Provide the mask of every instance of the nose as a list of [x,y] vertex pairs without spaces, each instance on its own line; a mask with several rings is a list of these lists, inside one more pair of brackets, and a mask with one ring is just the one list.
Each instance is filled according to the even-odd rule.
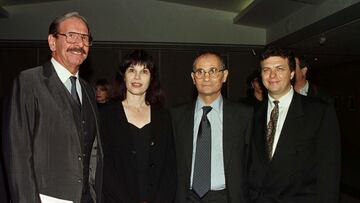
[[276,70],[270,70],[270,77],[273,78],[276,76]]
[[204,74],[204,78],[203,76],[204,80],[209,80],[210,78],[210,73],[209,72],[205,72]]
[[135,75],[134,75],[136,79],[140,79],[140,72],[139,71],[135,71]]

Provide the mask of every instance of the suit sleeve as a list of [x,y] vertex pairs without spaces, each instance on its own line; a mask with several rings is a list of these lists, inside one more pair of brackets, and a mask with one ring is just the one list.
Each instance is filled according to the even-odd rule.
[[7,172],[10,192],[12,201],[14,203],[20,203],[24,202],[31,203],[40,203],[40,200],[35,176],[33,160],[33,148],[32,150],[35,127],[36,108],[35,101],[31,88],[20,75],[14,82],[13,86],[12,95],[9,102],[4,127],[4,137],[3,144],[5,164]]
[[335,111],[332,105],[328,104],[322,120],[317,143],[318,165],[318,202],[325,203],[335,203],[339,201],[339,194],[340,172],[341,163],[340,152],[340,134],[339,127]]

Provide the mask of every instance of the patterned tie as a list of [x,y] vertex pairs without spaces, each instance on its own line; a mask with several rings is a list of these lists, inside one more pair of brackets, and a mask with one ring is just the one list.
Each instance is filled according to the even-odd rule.
[[279,113],[279,107],[278,105],[279,101],[275,100],[273,102],[275,105],[272,111],[270,116],[270,120],[267,126],[266,140],[267,144],[267,147],[268,157],[270,161],[272,158],[272,152],[274,140],[276,129]]
[[192,188],[195,193],[201,198],[210,190],[211,180],[211,126],[209,121],[207,115],[213,108],[209,106],[205,106],[201,109],[203,109],[203,113],[199,129],[196,146],[196,150],[194,167],[193,176],[193,183]]
[[77,94],[76,83],[76,79],[78,79],[74,76],[71,76],[70,78],[72,86],[71,87],[71,94],[74,100],[79,106],[80,107],[81,105],[78,93]]

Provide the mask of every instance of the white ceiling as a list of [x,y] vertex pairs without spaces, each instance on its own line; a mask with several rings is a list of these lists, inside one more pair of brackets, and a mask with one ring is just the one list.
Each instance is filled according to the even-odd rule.
[[[289,46],[308,54],[322,66],[326,66],[338,63],[344,60],[351,61],[355,61],[360,59],[360,3],[352,3],[354,4],[341,11],[319,20],[318,22],[312,23],[273,42],[281,45]],[[305,6],[319,6],[327,0],[158,0],[163,2],[179,4],[195,7],[232,12],[236,14],[233,20],[233,24],[245,25],[255,27],[268,28],[282,20],[297,12]],[[1,6],[28,4],[35,4],[54,1],[60,1],[58,0],[0,0],[0,18],[6,18],[10,15],[6,10],[1,8]],[[332,1],[334,2],[346,4],[346,1]],[[320,37],[326,41],[319,43]]]

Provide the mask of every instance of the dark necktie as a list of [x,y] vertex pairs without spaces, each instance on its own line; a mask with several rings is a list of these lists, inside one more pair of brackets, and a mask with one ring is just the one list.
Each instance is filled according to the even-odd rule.
[[205,106],[201,108],[203,109],[203,113],[200,124],[199,129],[196,146],[196,150],[194,167],[193,176],[193,183],[192,188],[195,193],[201,198],[210,190],[211,180],[211,126],[209,121],[207,115],[213,108],[209,106]]
[[278,105],[279,101],[275,100],[273,102],[275,105],[272,111],[271,110],[270,120],[267,126],[267,131],[266,136],[268,157],[270,161],[272,158],[272,152],[274,140],[276,129],[279,113],[279,107]]
[[80,106],[81,106],[79,95],[78,95],[76,87],[76,79],[78,79],[74,76],[71,76],[70,78],[72,86],[71,87],[71,94],[75,102]]

